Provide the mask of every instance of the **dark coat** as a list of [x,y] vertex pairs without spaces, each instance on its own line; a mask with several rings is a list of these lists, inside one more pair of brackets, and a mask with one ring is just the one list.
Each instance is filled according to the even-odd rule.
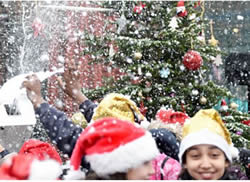
[[151,133],[156,142],[157,146],[157,147],[161,153],[165,153],[164,154],[173,158],[178,161],[179,161],[178,155],[179,151],[179,142],[176,137],[174,133],[165,128],[159,128],[157,129],[151,129],[149,130]]
[[[47,103],[42,103],[39,107],[35,109],[35,112],[37,116],[38,116],[40,121],[43,125],[48,135],[52,142],[53,143],[57,146],[59,150],[71,157],[74,147],[79,136],[83,130],[82,128],[77,125],[76,125],[69,119],[67,117],[65,113],[58,110],[54,107],[50,105]],[[84,115],[87,121],[90,122],[93,114],[94,109],[97,105],[92,102],[88,100],[84,101],[79,107],[80,110]],[[83,158],[82,161],[81,165],[85,168],[89,169],[89,165]]]
[[[70,158],[76,142],[80,134],[83,130],[82,128],[76,125],[69,119],[67,117],[65,113],[56,109],[56,108],[52,106],[47,103],[42,103],[35,111],[36,115],[38,116],[40,121],[43,125],[46,130],[46,131],[52,142],[56,144],[59,150],[63,152],[64,154],[68,154]],[[84,115],[87,121],[90,122],[91,119],[93,114],[93,111],[96,106],[92,101],[86,100],[86,101],[82,103],[79,107],[80,110]]]

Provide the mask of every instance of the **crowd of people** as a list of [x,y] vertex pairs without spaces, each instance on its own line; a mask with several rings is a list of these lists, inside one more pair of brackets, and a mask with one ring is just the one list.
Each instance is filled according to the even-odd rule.
[[[213,109],[200,110],[191,118],[185,113],[162,108],[157,113],[154,120],[149,122],[140,112],[137,106],[129,97],[116,93],[111,93],[105,96],[99,104],[95,104],[82,93],[76,67],[74,61],[66,61],[62,79],[58,77],[58,82],[63,91],[71,97],[79,106],[79,111],[69,119],[65,113],[44,101],[41,91],[41,83],[36,75],[29,75],[22,85],[27,91],[27,95],[34,107],[36,115],[48,134],[51,142],[46,142],[35,139],[30,139],[23,144],[20,150],[15,153],[10,153],[4,146],[0,146],[0,180],[6,180],[52,179],[71,180],[81,179],[90,180],[194,180],[245,180],[249,178],[250,150],[234,147],[229,133],[217,111]],[[69,157],[62,159],[60,153]]]

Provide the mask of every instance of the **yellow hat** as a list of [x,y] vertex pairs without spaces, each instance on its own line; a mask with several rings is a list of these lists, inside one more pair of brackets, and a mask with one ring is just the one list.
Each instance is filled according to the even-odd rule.
[[86,128],[88,124],[87,120],[86,119],[82,113],[80,112],[76,112],[78,113],[74,113],[71,119],[72,119],[73,123],[74,123],[81,126],[82,128]]
[[225,126],[219,114],[216,110],[212,109],[208,109],[204,110],[201,110],[196,113],[195,116],[188,120],[184,123],[182,136],[183,138],[181,142],[179,155],[179,159],[182,160],[182,157],[186,150],[191,147],[195,145],[203,144],[207,144],[214,145],[222,150],[225,154],[229,161],[232,161],[232,157],[235,157],[237,154],[237,149],[233,147],[232,141],[228,130]]
[[129,121],[134,122],[137,120],[140,121],[144,120],[144,116],[142,115],[134,102],[127,97],[121,94],[113,93],[111,93],[104,97],[104,98],[99,104],[95,110],[93,115],[92,120],[95,121],[98,119],[100,119],[106,117],[113,117],[115,118]]

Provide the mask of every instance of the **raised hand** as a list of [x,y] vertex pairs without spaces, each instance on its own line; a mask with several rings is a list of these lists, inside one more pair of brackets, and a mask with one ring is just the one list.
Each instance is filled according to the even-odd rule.
[[63,90],[66,93],[72,98],[79,104],[80,104],[87,99],[82,93],[81,90],[82,86],[81,85],[80,79],[80,75],[76,65],[75,61],[71,60],[67,60],[69,61],[66,61],[64,66],[63,81],[59,76],[58,79],[57,78],[59,85]]
[[22,83],[22,87],[26,88],[27,92],[27,95],[30,100],[35,108],[39,107],[40,104],[44,102],[45,102],[42,96],[41,91],[41,83],[37,76],[34,74],[27,76],[25,81]]

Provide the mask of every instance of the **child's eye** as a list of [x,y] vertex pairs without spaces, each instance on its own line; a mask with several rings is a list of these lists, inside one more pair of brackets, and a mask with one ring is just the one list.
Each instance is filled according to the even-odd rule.
[[213,152],[212,157],[215,158],[219,157],[219,154],[215,153],[214,154]]
[[198,154],[194,154],[190,156],[192,157],[191,158],[195,159],[199,158],[199,155]]

